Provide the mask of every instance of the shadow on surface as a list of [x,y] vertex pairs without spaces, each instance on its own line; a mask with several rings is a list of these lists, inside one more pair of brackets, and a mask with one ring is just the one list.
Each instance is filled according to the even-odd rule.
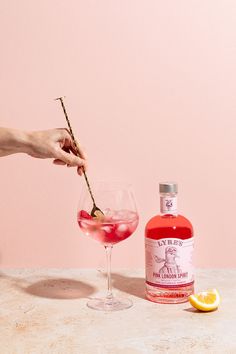
[[[145,278],[129,277],[116,273],[112,273],[112,282],[113,288],[115,288],[121,291],[126,293],[137,297],[142,299],[146,299],[145,296]],[[106,276],[106,274],[103,275]]]
[[71,299],[88,298],[98,290],[89,284],[78,280],[63,278],[50,278],[42,279],[32,284],[30,282],[27,278],[13,277],[3,273],[4,272],[0,272],[0,278],[4,279],[9,282],[11,286],[21,291],[35,296],[54,299]]
[[192,313],[200,313],[200,311],[192,307],[185,309],[182,310],[184,311]]
[[73,299],[86,298],[92,295],[96,290],[94,287],[86,283],[77,280],[67,279],[62,278],[60,279],[49,279],[41,280],[22,289],[27,293],[33,295],[46,298],[59,299]]
[[203,313],[215,312],[216,310],[217,309],[210,311],[201,311],[192,307],[185,309],[182,310],[184,311],[192,313],[205,314]]

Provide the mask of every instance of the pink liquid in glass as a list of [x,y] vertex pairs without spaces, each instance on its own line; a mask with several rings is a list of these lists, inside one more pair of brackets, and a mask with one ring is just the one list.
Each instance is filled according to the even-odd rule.
[[92,218],[90,215],[83,211],[79,211],[77,217],[78,223],[84,234],[93,238],[104,245],[112,245],[124,240],[130,236],[136,230],[138,223],[138,213],[128,210],[114,210],[106,209],[104,212],[105,215],[100,219]]

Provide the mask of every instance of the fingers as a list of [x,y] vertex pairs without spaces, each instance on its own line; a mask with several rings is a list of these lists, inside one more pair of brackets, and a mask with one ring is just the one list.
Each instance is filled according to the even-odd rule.
[[76,147],[75,144],[72,142],[71,141],[72,146],[71,144],[70,150],[76,155],[78,154],[82,159],[86,160],[87,158],[87,156],[84,149],[80,144],[76,138]]
[[58,159],[54,159],[53,162],[54,164],[59,165],[66,165],[66,163],[65,162]]
[[83,166],[86,170],[86,161],[83,159],[71,153],[68,153],[63,150],[64,149],[57,149],[55,156],[54,163],[57,164],[63,164],[63,163],[68,165],[71,167],[81,167]]
[[87,156],[85,152],[83,147],[78,143],[78,139],[77,141],[77,146],[79,151],[78,152],[80,157],[85,160],[87,159]]
[[73,146],[68,147],[64,147],[62,148],[65,152],[69,153],[71,152],[75,154],[77,156],[78,153],[80,155],[78,156],[85,160],[87,159],[87,157],[86,153],[85,153],[83,148],[77,143],[77,147],[74,147],[74,143]]
[[83,147],[79,144],[77,138],[76,141],[77,145],[75,146],[73,142],[72,143],[71,147],[69,149],[67,148],[63,148],[63,150],[67,152],[71,152],[75,154],[77,157],[79,153],[79,157],[83,159],[85,162],[81,171],[78,168],[78,172],[81,176],[83,173],[83,172],[87,170],[87,156],[85,152]]
[[76,136],[75,138],[76,142],[76,146],[74,143],[68,130],[69,129],[64,129],[63,132],[63,136],[65,140],[64,143],[63,149],[68,149],[72,151],[76,156],[77,154],[78,153],[81,158],[85,160],[87,159],[87,157],[84,149],[79,142],[79,140]]
[[79,167],[78,166],[77,171],[80,176],[82,176],[85,170],[81,167]]
[[86,154],[83,148],[78,142],[78,139],[76,139],[76,147],[75,145],[68,130],[66,129],[61,129],[60,134],[61,132],[61,138],[60,147],[54,155],[55,157],[53,163],[57,165],[66,165],[69,167],[77,167],[77,171],[80,176],[87,170]]
[[[56,166],[57,165],[65,166],[66,164],[64,161],[58,159],[54,159],[53,162]],[[77,167],[77,173],[81,176],[82,176],[85,170],[85,168],[83,167]],[[67,164],[67,168],[68,167],[74,167],[72,166],[71,166]]]

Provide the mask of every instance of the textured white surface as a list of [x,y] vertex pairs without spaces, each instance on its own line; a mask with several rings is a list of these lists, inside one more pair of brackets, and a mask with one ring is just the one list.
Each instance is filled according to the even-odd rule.
[[194,353],[198,354],[209,353],[236,353],[236,307],[235,302],[236,288],[235,284],[236,270],[228,269],[198,270],[196,278],[196,291],[214,287],[218,288],[222,297],[222,304],[218,310],[210,313],[200,313],[191,308],[188,303],[177,305],[161,305],[150,302],[144,299],[144,272],[140,270],[132,271],[122,270],[113,272],[113,281],[114,293],[123,296],[127,296],[133,300],[134,305],[131,309],[112,313],[97,312],[86,307],[87,298],[97,296],[98,292],[106,289],[105,273],[95,270],[61,269],[4,269],[0,273],[0,354],[146,354],[169,353]]

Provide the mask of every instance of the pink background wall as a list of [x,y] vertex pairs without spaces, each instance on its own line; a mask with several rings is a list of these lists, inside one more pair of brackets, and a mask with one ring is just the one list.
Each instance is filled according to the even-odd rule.
[[[0,125],[31,130],[65,126],[60,106],[52,100],[59,95],[66,95],[68,109],[74,126],[89,155],[89,175],[98,179],[117,178],[133,181],[141,219],[139,227],[135,235],[115,248],[113,258],[113,267],[142,267],[144,259],[143,236],[145,222],[159,210],[158,182],[164,180],[175,180],[179,182],[179,209],[193,221],[196,237],[196,265],[205,267],[236,266],[235,255],[235,229],[236,167],[235,163],[236,95],[236,2],[227,0],[196,1],[192,0],[168,1],[148,0],[50,1],[0,0],[0,82],[1,88]],[[0,266],[38,266],[99,267],[104,265],[104,251],[101,246],[83,236],[76,224],[76,209],[81,186],[85,182],[71,169],[53,166],[51,162],[38,160],[22,155],[0,158]]]

